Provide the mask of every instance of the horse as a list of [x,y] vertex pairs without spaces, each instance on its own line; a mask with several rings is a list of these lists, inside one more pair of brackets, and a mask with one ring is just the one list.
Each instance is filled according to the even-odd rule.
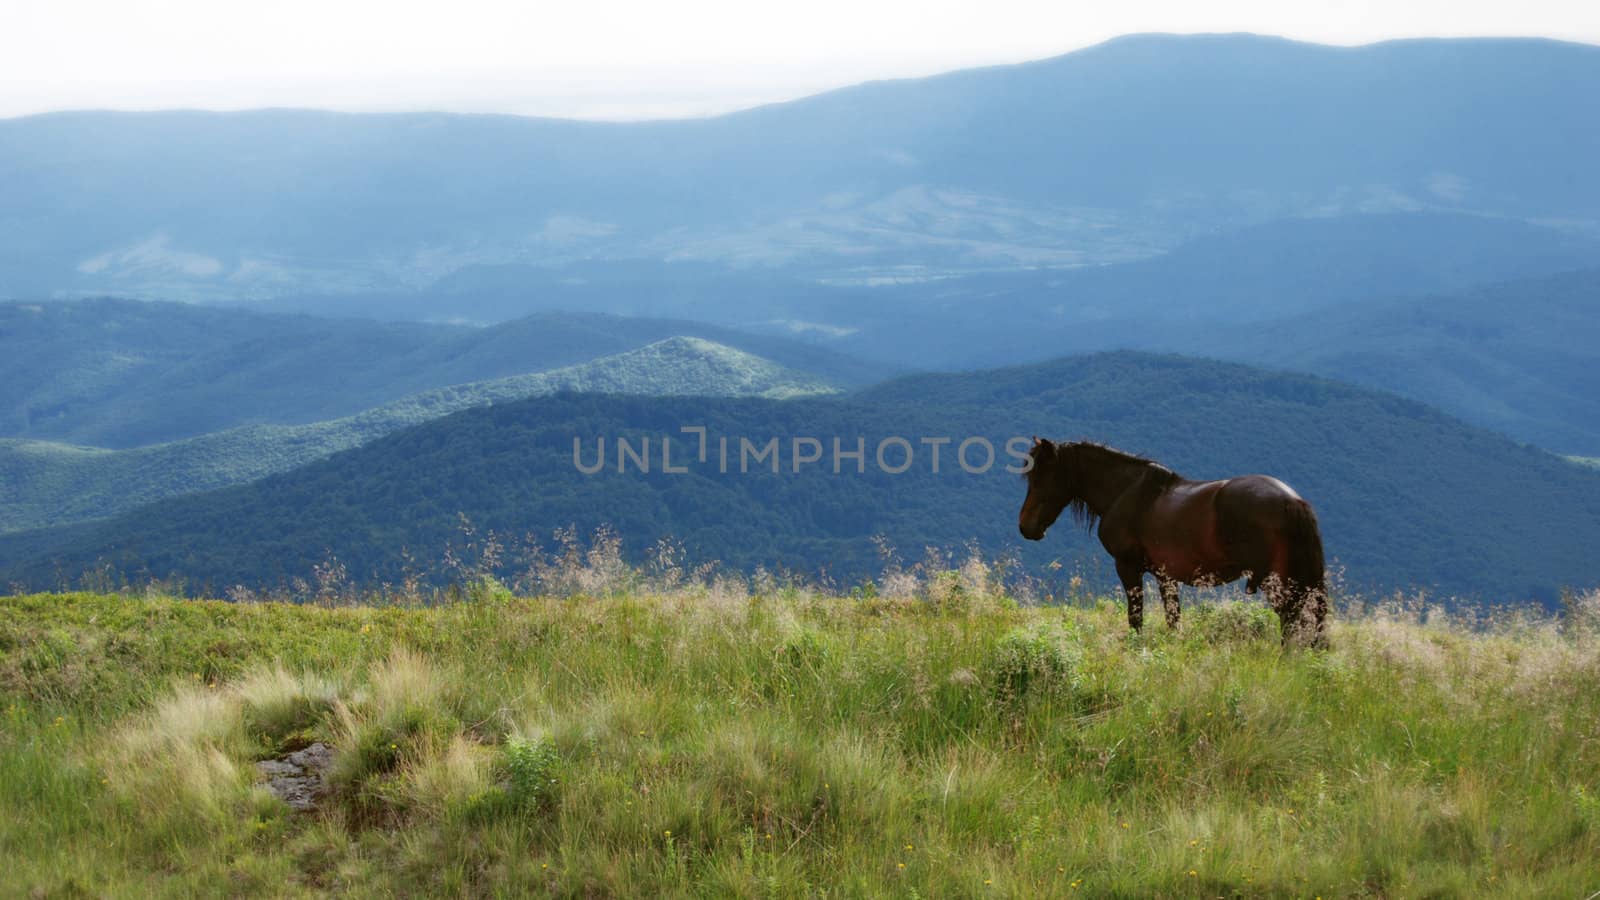
[[1142,628],[1144,575],[1157,577],[1169,628],[1178,628],[1180,613],[1178,584],[1222,584],[1246,577],[1248,594],[1263,588],[1279,618],[1284,645],[1303,643],[1324,648],[1327,601],[1323,548],[1317,519],[1312,507],[1284,482],[1267,475],[1249,475],[1214,481],[1192,481],[1151,460],[1091,442],[1055,442],[1035,437],[1023,470],[1028,491],[1019,514],[1018,528],[1025,539],[1039,541],[1065,509],[1088,530],[1098,525],[1098,538],[1113,560],[1127,599],[1128,624],[1135,633]]

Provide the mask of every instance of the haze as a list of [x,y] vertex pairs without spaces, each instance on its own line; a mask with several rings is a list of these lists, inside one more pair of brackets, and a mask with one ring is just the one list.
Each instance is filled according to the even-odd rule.
[[0,118],[63,109],[244,108],[286,106],[361,111],[426,109],[612,119],[637,119],[709,114],[788,98],[873,78],[908,77],[979,64],[1012,62],[1059,54],[1130,32],[1251,31],[1325,43],[1354,44],[1413,36],[1521,35],[1600,43],[1600,7],[1586,0],[1529,0],[1523,3],[1355,0],[1310,6],[1267,0],[1235,0],[1203,4],[1174,0],[1102,4],[1001,0],[986,4],[940,0],[821,0],[803,5],[706,0],[569,4],[474,0],[445,4],[387,0],[289,0],[271,5],[182,0],[130,4],[116,0],[24,0],[0,13]]

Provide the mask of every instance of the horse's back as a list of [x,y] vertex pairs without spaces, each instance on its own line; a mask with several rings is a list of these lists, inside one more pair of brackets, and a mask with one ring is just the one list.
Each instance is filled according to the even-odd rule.
[[1222,490],[1227,493],[1242,494],[1258,499],[1281,499],[1303,501],[1299,494],[1285,482],[1273,476],[1261,474],[1254,474],[1228,479],[1224,482]]

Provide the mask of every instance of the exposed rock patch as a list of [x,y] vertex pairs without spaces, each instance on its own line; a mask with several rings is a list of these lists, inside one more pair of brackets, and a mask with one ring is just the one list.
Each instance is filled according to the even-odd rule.
[[318,742],[275,759],[257,762],[256,767],[267,779],[267,788],[294,809],[303,812],[315,810],[321,797],[328,793],[323,774],[333,761],[333,749],[323,742]]

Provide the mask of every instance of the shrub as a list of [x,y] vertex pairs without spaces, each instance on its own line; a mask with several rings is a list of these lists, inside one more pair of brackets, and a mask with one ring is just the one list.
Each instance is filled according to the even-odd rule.
[[511,735],[503,745],[502,762],[508,777],[506,793],[514,804],[527,808],[539,807],[551,801],[559,784],[558,775],[560,757],[553,743],[547,737],[533,740]]
[[1225,602],[1198,605],[1187,613],[1184,623],[1186,637],[1206,644],[1243,643],[1266,640],[1276,640],[1280,632],[1276,614],[1264,604],[1245,602]]
[[1030,694],[1036,694],[1074,684],[1082,659],[1082,648],[1075,635],[1058,626],[1013,629],[997,641],[991,655],[991,675],[995,699],[1003,705],[1019,704]]

